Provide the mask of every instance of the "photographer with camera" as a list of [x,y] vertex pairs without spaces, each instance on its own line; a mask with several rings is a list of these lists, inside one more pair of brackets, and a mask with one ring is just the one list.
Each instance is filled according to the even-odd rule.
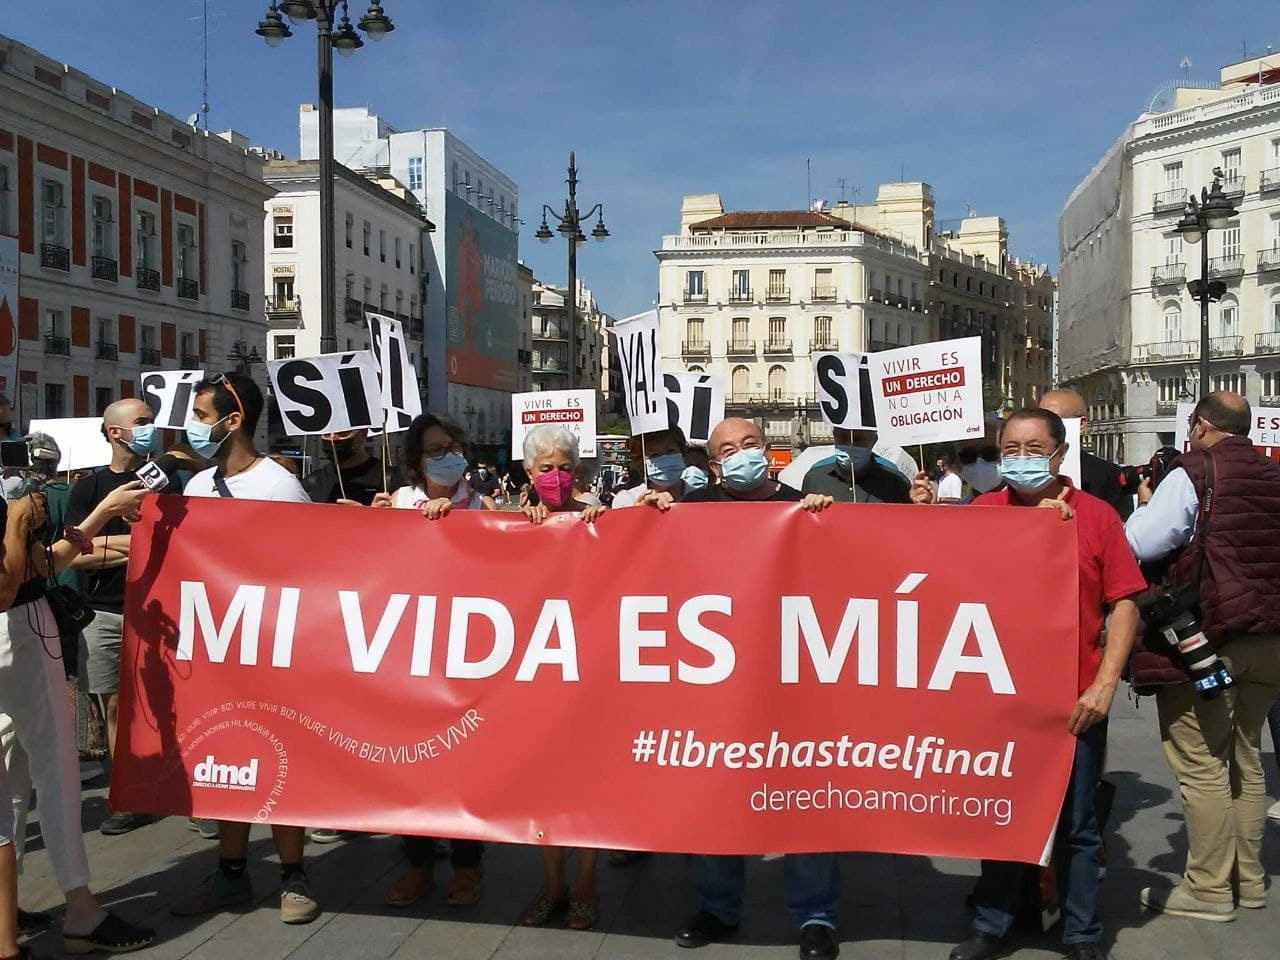
[[1126,524],[1126,536],[1139,561],[1173,557],[1164,583],[1141,603],[1148,633],[1131,666],[1134,688],[1155,687],[1163,749],[1181,788],[1188,839],[1187,862],[1182,882],[1171,890],[1143,889],[1142,904],[1154,911],[1203,920],[1230,921],[1236,907],[1265,908],[1265,873],[1260,858],[1266,799],[1260,740],[1263,721],[1280,692],[1280,466],[1254,450],[1249,439],[1251,414],[1248,402],[1236,393],[1218,390],[1198,402],[1188,422],[1191,451],[1183,455],[1153,493],[1147,480],[1139,489],[1139,508]]

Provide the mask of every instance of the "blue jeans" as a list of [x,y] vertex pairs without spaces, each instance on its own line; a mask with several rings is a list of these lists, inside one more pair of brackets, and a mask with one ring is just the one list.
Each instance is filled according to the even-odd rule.
[[[1097,915],[1101,837],[1095,811],[1095,795],[1101,774],[1108,723],[1104,720],[1078,737],[1073,765],[1056,833],[1055,852],[1059,895],[1062,900],[1064,944],[1098,942],[1103,934]],[[1004,937],[1014,921],[1026,868],[1025,864],[983,860],[980,878],[974,893],[976,913],[972,928],[983,933]]]
[[[801,927],[816,923],[835,928],[840,893],[840,877],[836,855],[831,853],[788,855],[784,857],[784,900],[797,925]],[[743,889],[745,884],[746,857],[694,855],[694,880],[699,900],[699,907],[726,924],[735,925],[740,922]]]

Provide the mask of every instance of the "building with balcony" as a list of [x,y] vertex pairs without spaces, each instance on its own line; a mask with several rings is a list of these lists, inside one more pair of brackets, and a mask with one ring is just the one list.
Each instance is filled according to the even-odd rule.
[[[481,455],[493,456],[510,447],[511,395],[519,386],[520,330],[524,328],[519,304],[518,261],[518,186],[510,177],[447,129],[433,128],[403,131],[395,129],[365,107],[334,110],[335,156],[352,168],[383,170],[405,185],[436,227],[425,242],[423,272],[433,289],[426,301],[425,323],[428,402],[433,409],[445,410],[467,427]],[[318,157],[318,114],[311,104],[300,107],[300,157]]]
[[18,238],[19,300],[16,320],[19,384],[7,386],[24,425],[32,419],[98,415],[113,400],[136,395],[139,372],[151,368],[204,368],[216,372],[235,366],[228,354],[264,353],[266,324],[257,278],[261,275],[263,203],[275,192],[262,178],[262,160],[237,133],[209,134],[78,70],[8,38],[0,37],[0,233]]
[[[335,164],[335,322],[337,350],[367,349],[370,341],[365,312],[376,312],[402,321],[411,361],[425,395],[427,370],[424,357],[424,305],[427,289],[421,259],[430,225],[417,202],[400,183],[377,171],[356,172]],[[263,232],[265,259],[260,293],[269,325],[267,359],[313,356],[321,352],[321,265],[318,161],[271,160],[265,165],[264,177],[278,192],[267,204]]]
[[1157,447],[1173,442],[1176,404],[1199,395],[1200,306],[1187,292],[1187,281],[1201,278],[1201,250],[1174,231],[1189,195],[1212,183],[1214,167],[1223,171],[1222,187],[1240,211],[1225,229],[1210,232],[1207,276],[1226,283],[1226,296],[1210,306],[1210,387],[1235,389],[1257,404],[1280,393],[1280,54],[1223,66],[1216,87],[1178,87],[1170,110],[1138,116],[1072,194],[1061,215],[1060,379],[1082,391],[1090,410],[1092,439],[1100,456],[1131,463],[1145,461]]
[[1029,404],[1051,381],[1053,280],[1046,267],[1034,267],[1009,257],[1007,232],[1000,217],[965,219],[950,233],[935,232],[933,191],[926,182],[881,184],[874,204],[839,204],[827,210],[725,212],[718,194],[685,196],[679,234],[665,236],[657,252],[664,368],[712,372],[725,378],[727,412],[756,419],[776,448],[830,442],[831,432],[817,407],[811,354],[824,351],[870,352],[946,338],[981,336],[991,406]]
[[[567,288],[547,284],[534,279],[532,294],[531,325],[533,390],[569,389],[569,344]],[[579,278],[577,282],[575,361],[576,371],[572,388],[596,390],[597,394],[597,415],[602,416],[612,411],[616,396],[610,378],[610,336],[607,329],[613,319],[602,311],[588,286]]]

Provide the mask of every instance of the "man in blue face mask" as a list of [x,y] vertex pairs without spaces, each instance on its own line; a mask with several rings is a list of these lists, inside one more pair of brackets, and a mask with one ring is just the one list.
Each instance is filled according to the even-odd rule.
[[873,502],[910,503],[910,484],[904,475],[886,467],[874,457],[873,450],[877,437],[876,431],[834,429],[835,455],[833,459],[820,462],[809,470],[803,481],[802,492],[828,495],[838,502]]
[[[687,494],[683,503],[772,501],[798,502],[803,509],[817,513],[834,504],[832,497],[816,493],[805,494],[769,478],[764,434],[752,420],[727,418],[714,428],[708,442],[710,466],[720,483]],[[784,899],[800,931],[800,956],[806,960],[834,960],[840,951],[835,929],[840,890],[838,868],[834,853],[787,855],[784,864]],[[742,897],[745,884],[745,858],[738,856],[697,856],[693,858],[699,909],[674,937],[680,946],[692,948],[731,938],[736,932],[742,912]],[[671,502],[652,494],[645,502],[664,510]]]
[[[124,591],[130,544],[130,524],[122,518],[108,521],[93,542],[93,553],[73,559],[70,567],[81,574],[85,601],[96,615],[84,630],[80,674],[86,692],[96,698],[105,723],[109,754],[115,751]],[[78,526],[112,491],[137,479],[136,469],[162,451],[162,434],[156,429],[149,405],[138,399],[123,399],[110,404],[103,413],[102,432],[111,445],[111,462],[75,482],[68,496],[67,523]],[[107,836],[123,834],[152,821],[152,817],[117,810],[108,815],[99,829]]]
[[631,437],[628,442],[629,466],[631,477],[642,481],[636,485],[615,494],[612,505],[614,509],[636,505],[651,491],[668,494],[673,502],[682,500],[692,490],[684,482],[686,442],[682,431],[677,426],[668,429]]

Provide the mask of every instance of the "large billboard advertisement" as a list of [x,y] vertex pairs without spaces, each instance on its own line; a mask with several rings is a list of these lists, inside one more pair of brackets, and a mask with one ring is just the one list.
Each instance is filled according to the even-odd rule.
[[446,369],[449,382],[512,392],[517,388],[517,359],[519,303],[516,281],[517,235],[453,194],[446,191]]
[[17,332],[18,310],[19,254],[18,239],[0,234],[0,392],[15,400],[17,375]]

